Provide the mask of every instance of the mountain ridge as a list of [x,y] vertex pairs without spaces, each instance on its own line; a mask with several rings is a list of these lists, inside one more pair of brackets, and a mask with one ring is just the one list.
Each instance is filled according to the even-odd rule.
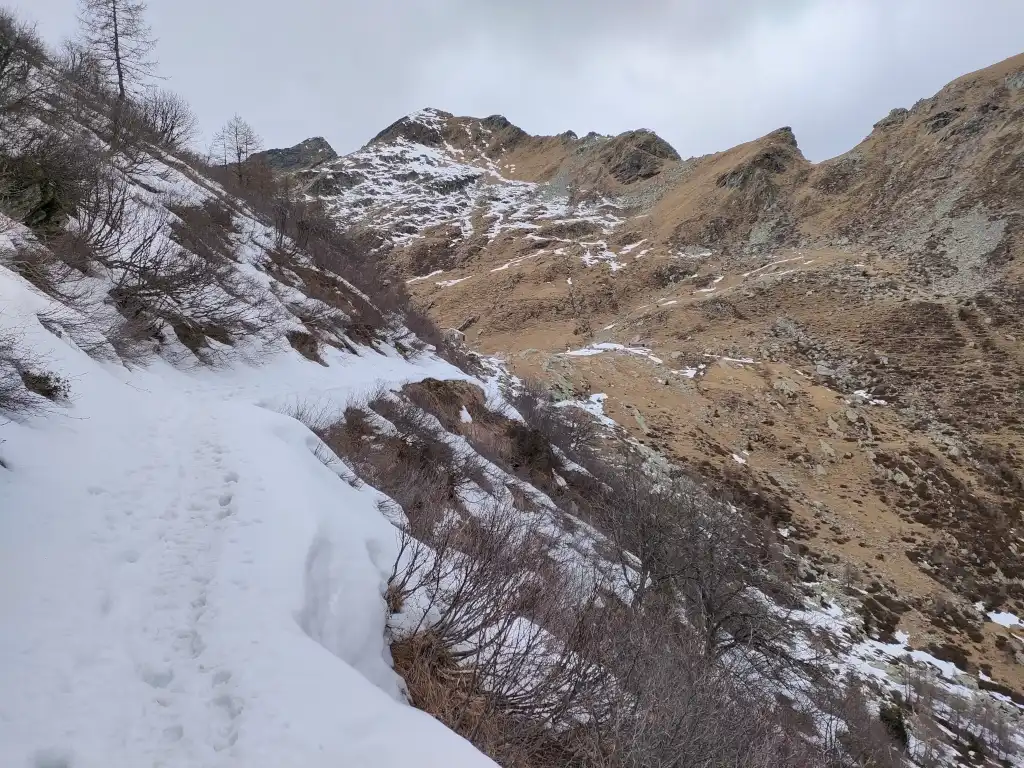
[[384,239],[372,257],[389,278],[402,281],[427,313],[444,326],[462,329],[471,348],[505,357],[515,372],[541,378],[563,396],[605,395],[607,411],[642,439],[716,482],[754,494],[801,543],[839,572],[849,569],[911,606],[898,625],[940,647],[955,647],[1009,685],[1024,689],[1024,644],[983,620],[974,641],[948,631],[937,606],[972,595],[981,602],[1006,600],[1024,612],[1024,593],[1015,584],[1024,562],[998,543],[1022,528],[1012,510],[1024,503],[1024,437],[1014,413],[1024,409],[1024,395],[1012,382],[1024,379],[1024,267],[1024,60],[1023,54],[958,78],[933,95],[882,117],[864,139],[842,155],[814,164],[803,156],[793,131],[786,127],[718,153],[683,159],[651,132],[532,137],[502,117],[464,118],[426,109],[390,125],[359,151],[297,176],[347,228],[377,231]]

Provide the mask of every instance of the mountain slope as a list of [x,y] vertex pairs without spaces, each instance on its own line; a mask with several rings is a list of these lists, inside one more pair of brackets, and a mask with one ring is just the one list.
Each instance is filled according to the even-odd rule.
[[[644,440],[726,487],[751,497],[835,573],[878,588],[909,606],[897,620],[921,646],[953,648],[1005,684],[1024,690],[1024,641],[986,616],[997,609],[1024,614],[1024,593],[1019,588],[1024,441],[1017,413],[1024,407],[1022,337],[1021,204],[1024,179],[1024,56],[961,78],[908,110],[895,110],[849,153],[815,165],[805,160],[789,128],[718,154],[684,160],[654,135],[530,137],[503,118],[459,118],[431,109],[403,118],[356,153],[301,176],[342,222],[379,233],[378,257],[440,323],[464,331],[472,347],[506,357],[514,371],[543,378],[566,396],[607,395],[607,412]],[[958,630],[946,607],[952,601],[969,618],[970,632]]]
[[[787,130],[720,156],[684,161],[652,132],[532,138],[499,116],[476,120],[425,109],[389,127],[358,152],[339,159],[321,138],[259,155],[250,164],[211,166],[176,141],[190,116],[181,103],[118,98],[78,56],[53,60],[14,18],[0,13],[0,40],[24,77],[0,82],[0,598],[0,762],[33,766],[492,765],[627,768],[638,765],[1005,765],[1024,749],[1024,699],[1013,686],[1019,604],[1013,462],[990,445],[1016,422],[976,410],[973,423],[932,407],[926,361],[945,356],[972,377],[977,399],[1014,396],[1007,386],[987,390],[1016,360],[994,344],[1007,322],[988,291],[934,332],[919,330],[920,317],[943,321],[945,295],[913,296],[928,287],[843,246],[770,252],[803,223],[797,197],[807,166]],[[887,333],[913,335],[920,349],[849,357],[883,310]],[[442,332],[409,301],[409,292],[463,328]],[[689,214],[713,242],[680,242],[676,225]],[[514,377],[508,368],[541,375],[544,385]],[[467,339],[505,359],[470,352]],[[969,326],[975,347],[956,345]]]

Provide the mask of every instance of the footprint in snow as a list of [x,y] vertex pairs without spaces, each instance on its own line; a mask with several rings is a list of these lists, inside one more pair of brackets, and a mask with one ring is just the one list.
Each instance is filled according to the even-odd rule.
[[221,508],[218,518],[222,520],[234,514],[236,509],[232,506],[233,494],[229,493],[222,494],[218,501]]
[[149,665],[143,665],[138,668],[138,673],[141,679],[153,688],[164,689],[168,687],[175,677],[173,669],[159,669]]

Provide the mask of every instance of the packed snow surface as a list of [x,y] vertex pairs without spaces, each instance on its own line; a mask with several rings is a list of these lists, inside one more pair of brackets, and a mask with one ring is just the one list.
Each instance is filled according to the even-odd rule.
[[20,422],[0,423],[0,559],[0,766],[40,768],[363,766],[485,766],[494,764],[432,718],[406,704],[384,640],[386,610],[382,595],[396,552],[395,530],[377,511],[378,493],[368,487],[353,488],[313,455],[318,440],[304,425],[280,412],[306,401],[340,412],[347,400],[383,382],[394,385],[428,376],[456,378],[464,375],[432,357],[414,365],[391,351],[345,355],[328,349],[328,368],[307,362],[286,346],[264,350],[262,365],[184,372],[159,361],[140,370],[96,362],[38,322],[35,315],[50,303],[0,267],[0,332],[17,327],[48,369],[69,379],[74,402]]

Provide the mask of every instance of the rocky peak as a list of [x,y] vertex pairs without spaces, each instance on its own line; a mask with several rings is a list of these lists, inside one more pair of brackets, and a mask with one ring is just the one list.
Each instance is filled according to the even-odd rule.
[[458,117],[448,112],[432,108],[426,108],[403,117],[380,132],[366,145],[367,149],[383,145],[395,145],[404,142],[458,154],[461,162],[482,161],[484,165],[494,162],[499,155],[509,152],[534,138],[502,115],[492,115],[484,118]]
[[603,145],[600,152],[601,159],[608,170],[620,183],[628,185],[655,176],[661,171],[665,161],[679,161],[680,157],[674,148],[652,131],[641,129],[620,134]]
[[792,128],[788,126],[784,126],[768,134],[764,139],[766,142],[779,143],[791,146],[795,149],[798,148],[798,143]]
[[338,155],[330,144],[322,137],[312,137],[301,142],[293,147],[272,149],[259,153],[256,157],[261,158],[272,168],[279,171],[290,172],[308,169],[325,162],[336,159]]
[[441,145],[443,141],[442,131],[446,122],[454,116],[450,113],[432,108],[426,108],[405,116],[388,126],[368,142],[367,146],[392,143],[403,140],[431,147],[435,147]]
[[805,165],[806,161],[798,147],[795,135],[790,127],[782,127],[747,145],[749,149],[734,167],[718,176],[716,185],[730,189],[745,188],[759,184],[771,177],[782,174],[798,165]]

